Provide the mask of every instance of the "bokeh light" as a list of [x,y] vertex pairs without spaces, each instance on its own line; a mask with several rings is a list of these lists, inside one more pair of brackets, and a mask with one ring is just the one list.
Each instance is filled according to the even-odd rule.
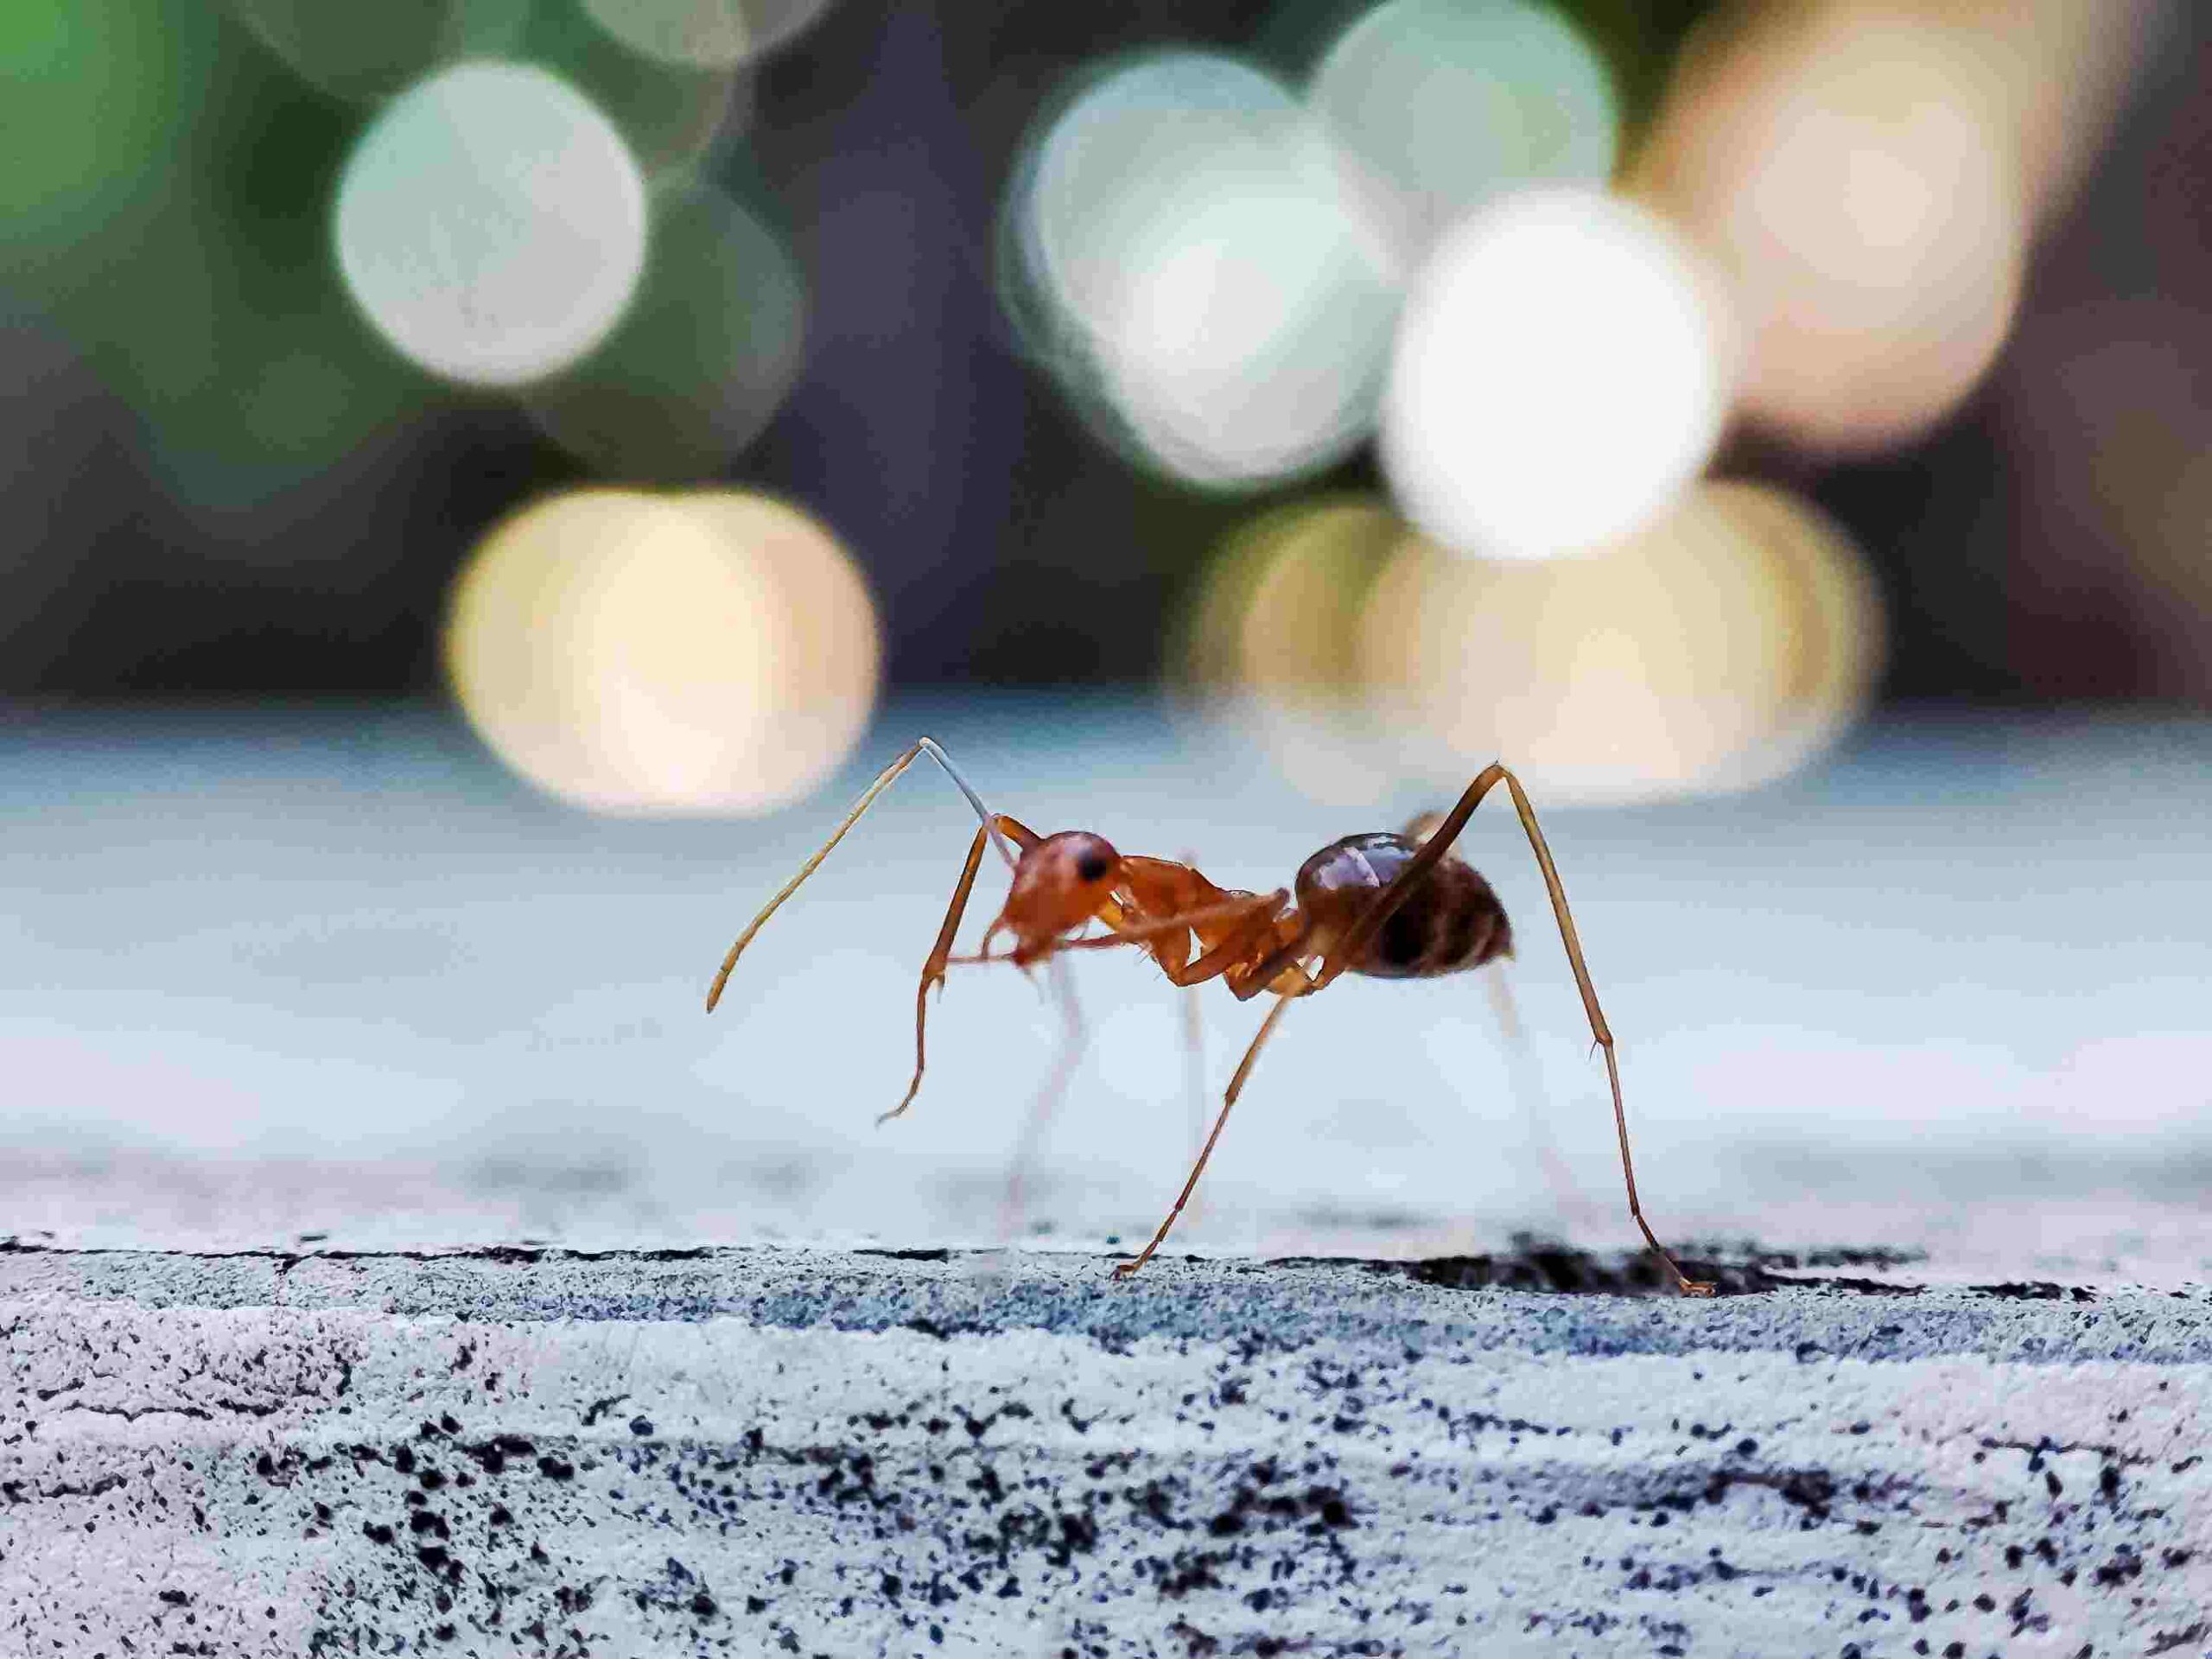
[[1291,504],[1262,515],[1226,537],[1208,562],[1195,601],[1170,647],[1175,687],[1205,718],[1230,726],[1268,753],[1279,770],[1313,799],[1349,807],[1376,799],[1390,780],[1390,765],[1369,729],[1357,646],[1357,625],[1367,592],[1407,535],[1402,520],[1378,497],[1343,494]]
[[1002,279],[1009,313],[1088,422],[1132,459],[1198,485],[1232,487],[1262,485],[1332,464],[1370,432],[1398,299],[1378,251],[1352,221],[1331,146],[1295,98],[1277,82],[1238,60],[1215,54],[1169,53],[1137,59],[1090,78],[1033,128],[1020,158],[1001,219]]
[[527,19],[510,54],[544,68],[576,89],[613,124],[647,179],[656,182],[704,170],[721,137],[750,124],[754,91],[753,78],[747,69],[643,55],[602,28],[573,0],[537,7]]
[[[361,329],[329,256],[323,212],[354,118],[327,99],[305,94],[289,69],[206,4],[151,0],[86,29],[75,7],[47,16],[41,3],[0,10],[0,146],[11,159],[0,188],[0,308],[26,308],[69,342],[93,374],[144,419],[128,438],[183,505],[222,512],[221,545],[234,551],[255,545],[268,507],[294,486],[342,462],[406,411],[420,380]],[[67,536],[44,556],[78,562]],[[339,543],[323,537],[311,557]]]
[[[2024,659],[2040,664],[2043,683],[2064,695],[2111,695],[2130,681],[2139,695],[2212,702],[2212,385],[2202,368],[2212,358],[2212,308],[2176,298],[2132,296],[2092,300],[2025,332],[2002,370],[1993,404],[2011,464],[1994,480],[2012,531],[2009,636]],[[2130,647],[2123,664],[2081,649],[2082,640],[2111,626],[2124,616]]]
[[474,555],[453,590],[444,640],[448,676],[467,718],[502,760],[540,788],[589,810],[621,814],[757,814],[792,801],[822,782],[858,741],[874,703],[880,667],[880,633],[868,588],[852,561],[826,529],[795,508],[759,495],[722,491],[674,495],[587,490],[538,503],[498,525]]
[[645,257],[645,186],[635,160],[608,118],[563,81],[528,65],[485,61],[458,65],[412,88],[381,112],[349,159],[336,198],[335,235],[340,265],[353,297],[395,349],[425,369],[462,383],[496,386],[523,385],[567,366],[594,347],[618,321],[638,285]]
[[1825,751],[1866,712],[1877,690],[1887,658],[1887,620],[1880,590],[1867,556],[1835,523],[1804,499],[1778,487],[1728,480],[1704,486],[1708,500],[1733,537],[1762,557],[1774,603],[1769,615],[1785,634],[1784,674],[1765,730],[1710,776],[1714,787],[1745,788],[1787,775]]
[[188,93],[208,72],[214,33],[207,18],[181,18],[147,4],[120,7],[92,29],[78,0],[14,0],[0,9],[0,67],[5,70],[6,97],[0,99],[0,256],[10,264],[48,245],[64,246],[122,218],[128,203],[157,190],[166,162],[188,127]]
[[2029,226],[2021,162],[2005,85],[1979,38],[1928,17],[1884,9],[1830,5],[1764,10],[1751,26],[1713,36],[1688,55],[1638,170],[1638,188],[1679,219],[1732,273],[1748,336],[1745,405],[1796,441],[1839,450],[1881,447],[1923,429],[1954,409],[1987,370],[2008,331],[2018,298]]
[[682,482],[721,471],[765,426],[796,382],[803,362],[805,295],[802,273],[779,235],[746,207],[715,189],[697,188],[656,201],[650,267],[635,302],[616,331],[581,365],[524,394],[524,406],[543,429],[569,450],[607,472],[640,480]]
[[390,95],[431,67],[452,44],[457,24],[455,0],[379,0],[374,4],[330,3],[330,0],[226,0],[230,10],[277,57],[304,79],[325,92],[346,99],[367,100]]
[[1809,508],[1761,485],[1701,483],[1642,531],[1584,558],[1540,563],[1466,561],[1410,537],[1375,585],[1359,624],[1358,651],[1379,733],[1395,741],[1409,771],[1447,783],[1501,757],[1550,799],[1618,802],[1745,786],[1800,766],[1847,726],[1870,694],[1881,658],[1881,617],[1873,587],[1856,550]]
[[1605,183],[1614,170],[1618,117],[1610,75],[1593,49],[1558,12],[1522,0],[1386,0],[1351,24],[1323,58],[1308,83],[1307,101],[1338,148],[1355,199],[1402,273],[1410,274],[1451,223],[1502,191],[1532,182]]
[[1964,0],[1936,15],[1956,27],[1972,29],[1972,49],[1999,75],[2014,125],[2024,184],[2030,207],[2046,219],[2065,206],[2094,158],[2153,32],[2164,0],[2113,0],[2087,6],[2075,0]]
[[1728,409],[1735,346],[1718,284],[1658,219],[1632,205],[1592,190],[1548,188],[1514,194],[1479,211],[1448,234],[1412,289],[1398,337],[1382,416],[1382,460],[1403,512],[1427,534],[1453,550],[1491,557],[1541,557],[1586,549],[1629,533],[1656,513],[1707,464]]
[[757,58],[804,31],[826,8],[829,0],[581,0],[583,9],[607,33],[634,52],[658,60],[705,68],[729,68]]

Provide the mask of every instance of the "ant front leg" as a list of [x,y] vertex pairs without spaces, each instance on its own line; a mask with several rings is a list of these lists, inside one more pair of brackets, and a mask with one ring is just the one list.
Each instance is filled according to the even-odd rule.
[[1034,844],[1039,837],[1015,821],[1000,813],[985,819],[976,833],[937,939],[922,969],[916,1000],[916,1066],[908,1090],[897,1106],[878,1116],[879,1124],[904,1115],[916,1096],[925,1067],[925,1027],[928,995],[933,985],[942,988],[955,938],[963,917],[986,848],[995,835],[1001,835],[1024,849]]

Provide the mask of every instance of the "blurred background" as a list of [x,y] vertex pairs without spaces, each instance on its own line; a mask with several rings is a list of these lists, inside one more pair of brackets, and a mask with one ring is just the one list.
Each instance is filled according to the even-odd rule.
[[[14,0],[0,20],[0,789],[17,1184],[0,1231],[202,1225],[261,1233],[382,1216],[345,1160],[375,1155],[393,1190],[491,1203],[479,1230],[733,1232],[969,1225],[1058,1038],[1020,984],[947,999],[947,1094],[991,1103],[926,1143],[950,1163],[908,1215],[868,1110],[899,1071],[901,1003],[962,844],[957,798],[918,775],[760,948],[760,997],[707,1027],[690,1013],[717,951],[861,780],[928,723],[1002,807],[1268,887],[1332,836],[1400,819],[1502,754],[1570,830],[1554,833],[1617,1024],[1652,1039],[1651,1145],[1685,1155],[1715,1118],[1765,1126],[1757,1166],[1700,1166],[1685,1207],[1711,1227],[1866,1104],[1918,1218],[1932,1123],[2015,1137],[2032,1188],[2108,1119],[2169,1137],[2115,1183],[2194,1181],[2201,1147],[2212,634],[2212,10],[2179,0],[1127,0],[1109,7],[894,5],[880,0],[131,0],[95,19],[71,0]],[[1611,1191],[1573,1003],[1508,831],[1487,842],[1544,1000],[1534,1057],[1499,1045],[1468,988],[1375,988],[1314,1044],[1344,1058],[1277,1161],[1247,1164],[1240,1239],[1341,1200],[1428,1228],[1472,1207],[1560,1225],[1563,1189],[1521,1128],[1413,1170],[1437,1126],[1404,1103],[1483,1067],[1511,1123],[1573,1115],[1562,1151],[1592,1192]],[[1194,1074],[1166,991],[1122,967],[1058,1147],[1062,1230],[1129,1226],[1171,1188],[1193,1090],[1243,1028],[1233,1007]],[[1327,1198],[1357,1155],[1382,1185]]]

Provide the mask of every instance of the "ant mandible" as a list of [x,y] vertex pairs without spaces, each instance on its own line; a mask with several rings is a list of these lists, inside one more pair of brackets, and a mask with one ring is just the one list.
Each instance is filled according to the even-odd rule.
[[[1508,790],[1543,878],[1595,1041],[1605,1055],[1630,1215],[1682,1295],[1711,1296],[1714,1287],[1686,1275],[1643,1218],[1637,1190],[1615,1052],[1552,855],[1522,784],[1503,765],[1491,764],[1475,778],[1447,815],[1418,820],[1403,833],[1354,834],[1322,849],[1300,866],[1293,887],[1262,894],[1217,887],[1188,863],[1121,853],[1099,835],[1074,830],[1041,836],[1006,815],[991,812],[935,741],[924,737],[893,760],[868,788],[823,845],[764,907],[729,950],[706,998],[715,1008],[739,957],[770,917],[810,877],[874,800],[920,755],[930,754],[960,788],[981,821],[917,990],[915,1072],[904,1098],[884,1118],[900,1116],[913,1102],[925,1070],[926,998],[950,965],[1007,960],[1024,969],[1065,951],[1139,946],[1180,987],[1219,978],[1240,1001],[1268,989],[1278,998],[1236,1067],[1217,1117],[1174,1205],[1141,1254],[1114,1269],[1117,1279],[1134,1275],[1156,1251],[1188,1203],[1260,1052],[1292,1001],[1326,988],[1345,972],[1384,978],[1431,977],[1473,969],[1511,953],[1511,932],[1503,907],[1488,882],[1452,849],[1484,796],[1501,782]],[[975,957],[956,957],[951,950],[988,844],[995,843],[1014,873],[1008,896]],[[993,957],[989,945],[1003,931],[1014,941],[1007,953]],[[1084,935],[1094,920],[1111,931]]]

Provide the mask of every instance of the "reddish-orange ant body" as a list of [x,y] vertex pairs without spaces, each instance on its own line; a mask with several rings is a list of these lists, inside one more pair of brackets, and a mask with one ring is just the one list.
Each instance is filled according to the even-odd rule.
[[[1447,815],[1419,820],[1402,834],[1370,833],[1341,838],[1305,861],[1292,887],[1262,894],[1218,887],[1186,862],[1120,853],[1101,836],[1074,830],[1041,836],[1006,815],[990,812],[935,741],[924,737],[880,772],[823,846],[761,911],[729,950],[706,999],[714,1009],[739,957],[774,911],[810,875],[883,790],[925,753],[960,786],[981,821],[933,948],[923,966],[916,1005],[916,1069],[905,1097],[885,1117],[900,1116],[913,1101],[924,1072],[926,996],[952,963],[1006,960],[1026,968],[1065,951],[1137,946],[1179,987],[1219,978],[1241,1001],[1268,990],[1278,997],[1234,1073],[1219,1114],[1174,1205],[1141,1253],[1115,1268],[1117,1278],[1135,1274],[1155,1252],[1187,1204],[1262,1048],[1292,1001],[1325,988],[1345,972],[1384,978],[1426,977],[1465,971],[1511,953],[1511,933],[1502,906],[1487,881],[1452,849],[1482,798],[1501,782],[1509,791],[1543,878],[1595,1041],[1605,1055],[1631,1217],[1683,1295],[1711,1295],[1713,1286],[1688,1278],[1643,1219],[1637,1192],[1613,1039],[1601,1012],[1554,862],[1520,782],[1500,764],[1484,768]],[[952,946],[988,845],[995,841],[1014,872],[1008,896],[975,957],[954,957]],[[1013,943],[1003,957],[990,956],[990,943],[1003,931]],[[1094,921],[1110,931],[1085,935]]]

